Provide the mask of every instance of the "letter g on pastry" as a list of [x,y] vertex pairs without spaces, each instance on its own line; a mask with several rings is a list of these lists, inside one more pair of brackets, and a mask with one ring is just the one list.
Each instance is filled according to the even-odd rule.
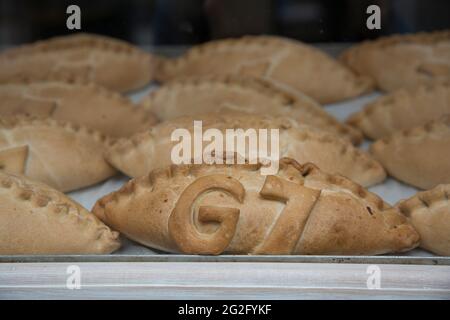
[[245,194],[245,190],[241,183],[234,178],[224,175],[211,175],[199,178],[191,184],[184,190],[179,199],[169,218],[168,226],[169,234],[182,252],[190,254],[212,254],[216,255],[222,253],[227,247],[231,241],[235,233],[240,211],[235,208],[208,206],[200,206],[198,212],[198,218],[200,222],[216,222],[220,224],[219,228],[213,233],[202,233],[195,227],[193,219],[193,205],[198,197],[203,193],[210,190],[221,190],[227,192],[242,204]]

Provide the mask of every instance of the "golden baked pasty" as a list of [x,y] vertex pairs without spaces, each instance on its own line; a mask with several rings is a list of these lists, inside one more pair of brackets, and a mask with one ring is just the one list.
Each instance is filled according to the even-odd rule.
[[450,114],[450,82],[448,83],[438,83],[431,85],[422,85],[412,89],[400,89],[377,99],[364,107],[364,109],[350,116],[347,122],[361,130],[367,136],[373,139],[378,139],[389,135],[398,130],[410,129],[417,126],[423,125],[429,121],[438,119],[446,114]]
[[439,184],[443,184],[450,183],[450,116],[445,116],[440,119],[430,122],[423,126],[417,127],[410,130],[397,132],[386,138],[377,141],[371,146],[370,150],[374,157],[380,162],[390,175],[404,182],[422,189],[429,189],[434,187]]
[[35,119],[27,117],[0,118],[0,170],[24,175],[33,180],[40,181],[61,191],[69,191],[92,185],[114,175],[116,171],[103,159],[103,150],[109,142],[105,137],[98,132],[81,127],[51,119]]
[[419,236],[403,215],[396,209],[383,202],[380,198],[353,182],[341,176],[325,174],[312,164],[301,165],[290,159],[281,159],[279,172],[274,175],[263,176],[259,170],[261,165],[174,165],[132,180],[119,190],[99,199],[92,211],[103,221],[132,239],[146,246],[170,252],[179,252],[189,254],[272,254],[371,255],[410,250],[418,245]]
[[67,121],[99,131],[106,135],[113,137],[129,136],[137,132],[144,131],[156,122],[155,116],[149,111],[134,105],[131,101],[118,93],[110,91],[99,86],[91,84],[72,84],[60,82],[38,82],[27,84],[8,84],[0,85],[0,115],[5,116],[21,114],[25,114],[37,117],[50,117],[58,120]]
[[47,81],[56,81],[90,83],[96,83],[112,90],[124,92],[140,88],[147,84],[152,80],[156,63],[155,58],[149,54],[123,41],[103,36],[91,34],[78,33],[73,35],[56,37],[6,50],[0,54],[0,83],[5,83]]
[[408,199],[401,201],[396,205],[403,214],[408,217],[410,222],[415,228],[420,235],[420,247],[439,255],[450,256],[450,184],[439,185],[433,189],[417,193],[416,195]]
[[296,119],[301,123],[307,124],[330,132],[336,135],[341,136],[357,144],[361,142],[363,137],[360,131],[350,126],[343,124],[327,112],[316,102],[298,91],[289,91],[265,80],[239,76],[219,76],[212,77],[189,77],[182,79],[176,79],[161,86],[142,99],[141,105],[152,112],[162,121],[188,115],[193,115],[230,110],[260,115],[270,115],[285,116]]
[[450,81],[450,31],[446,30],[437,32],[390,36],[371,41],[367,41],[350,48],[343,53],[340,60],[359,74],[372,77],[377,85],[381,90],[390,92],[402,88],[413,88],[419,85],[432,84],[438,82],[446,82]]
[[158,68],[157,75],[157,80],[164,82],[178,77],[193,76],[223,75],[227,74],[258,77],[289,86],[306,94],[321,103],[330,103],[358,96],[372,89],[372,82],[369,78],[357,76],[348,68],[318,49],[295,40],[272,36],[246,36],[241,38],[217,40],[196,46],[177,59],[167,59],[162,61]]
[[[210,129],[220,131],[224,137],[222,150],[229,153],[231,149],[226,147],[226,129],[243,129],[246,133],[248,129],[279,129],[279,157],[290,157],[302,163],[312,162],[325,171],[331,173],[339,173],[365,186],[369,186],[385,180],[386,174],[382,166],[365,152],[355,147],[350,143],[331,134],[311,127],[298,124],[295,120],[284,117],[260,116],[232,112],[220,114],[215,113],[198,116],[186,116],[159,123],[146,132],[139,133],[129,138],[120,139],[110,146],[105,153],[106,159],[116,168],[131,177],[137,177],[148,173],[152,170],[173,164],[171,156],[175,146],[179,144],[178,140],[172,140],[172,134],[177,129],[183,128],[189,131],[192,148],[194,144],[194,120],[202,120],[202,129],[204,133]],[[250,154],[258,152],[258,145],[249,145],[250,150],[240,156],[249,159]],[[206,150],[211,143],[203,140],[203,150]],[[268,147],[268,155],[272,154],[276,149]],[[244,131],[242,137],[246,136]]]
[[111,230],[94,215],[66,196],[42,183],[29,180],[24,177],[0,172],[0,255],[39,254],[103,254],[112,252],[120,247],[120,243],[118,239],[119,234]]

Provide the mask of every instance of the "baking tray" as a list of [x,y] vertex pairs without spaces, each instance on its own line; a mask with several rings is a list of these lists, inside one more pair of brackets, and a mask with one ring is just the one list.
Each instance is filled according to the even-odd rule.
[[[450,265],[450,257],[439,257],[423,250],[417,249],[402,254],[375,256],[341,256],[271,255],[258,256],[246,255],[231,255],[209,256],[187,255],[169,254],[142,246],[132,241],[125,239],[120,250],[113,254],[107,255],[0,255],[0,263],[9,263],[88,262],[262,262],[311,263],[351,263],[374,264],[409,264],[432,265]],[[96,200],[109,193],[118,189],[129,179],[121,174],[100,184],[74,192],[68,194],[85,207],[89,209],[95,204]],[[414,195],[418,190],[393,179],[389,178],[381,184],[368,188],[373,192],[391,204]],[[344,121],[350,114],[359,110],[367,103],[377,98],[381,94],[376,92],[371,94],[346,101],[324,106],[325,110],[332,114],[340,120]],[[332,55],[336,55],[348,46],[348,44],[319,44],[318,47]],[[157,84],[151,84],[145,88],[129,95],[132,100],[136,102],[156,88]],[[156,50],[152,48],[143,48],[172,56],[177,55],[186,49],[186,47],[169,47]],[[369,141],[365,141],[360,147],[365,150],[370,145]]]
[[416,265],[450,265],[450,257],[424,256],[358,256],[328,256],[284,255],[251,256],[247,255],[231,255],[209,256],[166,254],[144,255],[132,255],[115,254],[111,255],[44,255],[32,256],[28,255],[16,256],[0,256],[0,263],[77,263],[100,262],[107,262],[111,263],[118,262],[176,262],[241,262],[264,263],[341,263],[364,264],[393,264]]

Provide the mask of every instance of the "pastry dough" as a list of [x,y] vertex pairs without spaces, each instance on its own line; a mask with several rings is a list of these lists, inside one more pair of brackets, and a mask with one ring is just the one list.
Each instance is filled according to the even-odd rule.
[[117,91],[128,91],[142,87],[151,81],[154,72],[156,60],[149,54],[123,41],[99,35],[78,33],[73,35],[57,37],[7,50],[0,55],[0,83],[47,81],[79,82],[84,83],[93,82]]
[[434,187],[439,184],[450,183],[450,116],[445,116],[442,119],[430,122],[423,126],[408,130],[395,133],[387,138],[375,142],[371,147],[371,152],[381,163],[390,175],[404,182],[423,189],[429,189]]
[[[356,148],[351,144],[326,132],[299,124],[294,120],[283,117],[259,116],[233,112],[220,114],[206,114],[199,116],[188,116],[162,122],[148,131],[137,134],[128,139],[122,139],[115,142],[105,153],[107,160],[116,168],[131,177],[137,177],[148,173],[154,169],[164,167],[173,163],[171,159],[172,148],[180,142],[171,140],[171,136],[175,129],[182,128],[189,130],[192,138],[194,134],[194,120],[202,120],[203,132],[209,129],[218,129],[225,137],[226,129],[279,129],[279,145],[280,157],[291,157],[300,162],[313,162],[323,170],[332,173],[340,173],[359,183],[368,186],[378,183],[384,180],[386,176],[385,172],[380,164],[363,151]],[[256,146],[252,150],[240,155],[248,159],[251,151],[255,151]],[[223,145],[223,151],[229,151],[225,147],[226,142],[224,138]],[[203,149],[211,142],[203,142]],[[273,152],[269,147],[269,155]],[[193,139],[191,145],[194,145]]]
[[0,172],[0,255],[39,254],[102,254],[109,253],[119,248],[120,244],[117,232],[112,231],[94,215],[63,194],[41,183],[29,180],[24,177]]
[[419,236],[403,215],[370,192],[344,177],[325,174],[312,164],[300,165],[293,160],[284,158],[280,162],[280,171],[275,175],[265,176],[260,173],[260,165],[180,165],[154,171],[148,175],[130,181],[121,189],[99,200],[92,212],[109,225],[141,244],[166,251],[193,254],[319,254],[342,255],[371,255],[410,250],[418,245]]
[[365,135],[373,139],[378,139],[391,134],[398,130],[410,129],[416,126],[423,125],[429,121],[441,118],[444,114],[450,114],[450,82],[445,84],[423,85],[413,89],[401,89],[385,96],[379,98],[373,102],[368,104],[364,109],[354,114],[348,119],[348,123],[363,131]]
[[23,174],[34,180],[43,182],[62,191],[70,191],[97,183],[115,174],[115,170],[104,160],[102,151],[110,142],[99,133],[91,130],[51,119],[34,119],[26,117],[0,118],[0,167],[9,172]]
[[246,36],[241,38],[233,39],[218,40],[194,47],[178,59],[169,59],[162,61],[158,68],[157,79],[161,81],[166,81],[176,77],[232,74],[246,76],[261,77],[277,83],[281,83],[303,92],[321,103],[330,103],[358,96],[372,89],[372,82],[369,78],[357,76],[348,68],[314,47],[289,39],[271,36]]
[[341,60],[359,74],[369,76],[373,78],[379,88],[385,91],[391,91],[403,88],[412,88],[418,85],[425,84],[430,84],[438,82],[448,82],[450,79],[450,31],[446,30],[437,32],[412,34],[408,35],[396,35],[379,39],[374,41],[368,41],[350,48],[342,54]]
[[146,130],[155,123],[156,119],[152,113],[136,106],[129,100],[118,93],[112,92],[95,85],[71,84],[60,82],[42,82],[29,84],[12,84],[0,85],[0,115],[5,116],[20,114],[26,114],[38,117],[49,117],[59,120],[67,121],[100,131],[104,134],[113,137],[129,136],[137,132]]
[[396,205],[403,214],[408,217],[410,222],[420,234],[420,246],[425,249],[439,255],[450,256],[450,184],[445,185],[440,185],[431,190],[420,192],[408,199],[400,202]]
[[195,115],[214,112],[222,112],[226,110],[232,110],[262,115],[274,115],[287,116],[295,119],[302,123],[317,127],[346,138],[357,144],[361,142],[363,137],[360,131],[341,123],[327,112],[313,100],[297,91],[289,91],[265,80],[239,76],[227,76],[204,77],[177,79],[168,83],[153,91],[141,101],[141,105],[155,114],[161,121],[187,115]]

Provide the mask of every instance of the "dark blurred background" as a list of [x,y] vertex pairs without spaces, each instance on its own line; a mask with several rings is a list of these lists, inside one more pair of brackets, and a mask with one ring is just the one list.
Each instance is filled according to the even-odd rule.
[[[86,0],[81,1],[49,0],[0,0],[0,45],[12,45],[74,32],[66,29],[66,9],[68,5],[75,4],[81,7],[82,31],[104,34],[124,39],[137,44],[146,45],[186,45],[199,43],[207,40],[247,34],[276,34],[290,37],[309,42],[351,42],[393,33],[401,33],[433,30],[450,28],[450,0],[255,0]],[[381,30],[367,30],[366,25],[367,14],[365,9],[372,4],[380,5],[382,17]]]

